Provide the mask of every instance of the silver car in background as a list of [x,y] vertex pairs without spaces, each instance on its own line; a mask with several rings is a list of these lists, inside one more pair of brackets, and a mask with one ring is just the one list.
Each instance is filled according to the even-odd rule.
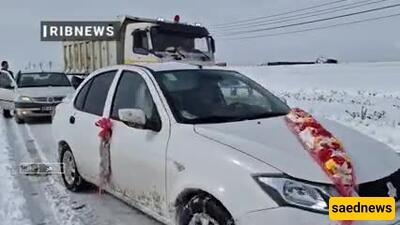
[[14,116],[17,123],[24,123],[26,119],[41,117],[53,117],[55,107],[68,95],[72,94],[74,91],[70,81],[64,73],[48,72],[31,72],[29,73],[19,73],[16,79],[16,86],[14,102],[15,104],[15,114]]

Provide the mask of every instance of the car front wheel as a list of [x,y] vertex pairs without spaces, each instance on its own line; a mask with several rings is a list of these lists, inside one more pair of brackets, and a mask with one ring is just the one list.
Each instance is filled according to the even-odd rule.
[[60,161],[61,165],[61,172],[63,181],[67,189],[68,189],[75,192],[79,191],[86,187],[86,183],[82,177],[80,175],[77,168],[74,157],[71,150],[69,149],[63,149],[61,153]]
[[15,113],[14,117],[15,121],[17,124],[21,124],[25,123],[25,120],[24,119],[20,117]]
[[223,206],[217,201],[213,198],[206,195],[199,195],[194,197],[184,206],[178,211],[178,225],[235,225],[231,216]]

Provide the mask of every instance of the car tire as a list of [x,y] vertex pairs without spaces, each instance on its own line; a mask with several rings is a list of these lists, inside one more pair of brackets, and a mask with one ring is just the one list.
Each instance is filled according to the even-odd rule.
[[25,120],[21,118],[16,114],[14,115],[15,121],[17,124],[24,124],[25,122]]
[[67,189],[68,189],[74,192],[78,192],[86,188],[88,183],[82,178],[78,171],[72,151],[69,149],[64,147],[61,151],[60,160],[61,171],[62,179]]
[[6,118],[12,118],[12,115],[10,110],[4,109],[3,110],[3,116]]
[[177,223],[179,225],[190,225],[197,224],[201,225],[205,224],[210,225],[234,225],[234,222],[229,212],[216,200],[208,195],[204,194],[205,195],[198,195],[192,198],[187,204],[182,207],[178,208]]

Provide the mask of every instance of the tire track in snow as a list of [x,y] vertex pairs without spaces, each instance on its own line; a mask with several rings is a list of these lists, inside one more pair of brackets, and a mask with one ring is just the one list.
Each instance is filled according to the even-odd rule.
[[33,224],[27,217],[26,212],[26,202],[22,191],[19,186],[19,182],[15,176],[17,175],[15,165],[13,165],[12,160],[10,154],[11,148],[8,142],[7,137],[7,133],[5,123],[3,117],[0,120],[0,185],[0,220],[2,224],[23,225]]
[[[61,184],[60,177],[53,175],[47,177],[47,182],[42,183],[42,189],[44,190],[44,194],[50,205],[51,210],[58,224],[69,225],[88,225],[95,224],[101,225],[105,224],[98,220],[96,215],[92,209],[88,205],[73,199],[72,199],[70,194]],[[48,160],[46,156],[42,151],[35,139],[29,125],[25,124],[20,130],[21,134],[25,136],[26,145],[27,149],[33,149],[36,153],[41,163],[56,163],[56,162]]]
[[[47,192],[52,192],[52,196],[56,196],[61,195],[64,203],[60,205],[64,208],[66,205],[68,208],[68,201],[76,202],[72,204],[77,206],[85,204],[84,208],[80,209],[81,224],[112,225],[118,224],[119,225],[162,225],[153,219],[109,194],[104,194],[100,197],[95,190],[81,193],[75,193],[67,191],[63,185],[60,176],[52,176],[52,188]],[[22,130],[21,128],[21,133],[25,133],[26,138],[29,142],[31,146],[32,144],[43,162],[47,162],[54,163],[56,160],[52,151],[57,151],[55,141],[48,137],[52,135],[51,128],[47,127],[50,124],[26,124]],[[74,216],[75,210],[68,209],[65,213],[70,213],[69,218],[78,216]],[[68,221],[68,216],[62,220]],[[58,202],[57,197],[54,202]],[[59,209],[59,206],[54,207]]]

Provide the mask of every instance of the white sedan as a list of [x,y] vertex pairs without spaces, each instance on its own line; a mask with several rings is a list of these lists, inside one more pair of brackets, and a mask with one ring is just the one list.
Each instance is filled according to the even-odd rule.
[[3,110],[4,117],[8,118],[12,117],[11,111],[14,111],[14,118],[17,123],[24,123],[28,118],[49,117],[53,115],[56,104],[57,106],[66,96],[70,95],[75,91],[67,77],[64,73],[52,72],[19,72],[15,80],[11,77],[9,73],[3,71],[0,74],[0,106]]
[[[288,127],[285,118],[290,110],[286,104],[267,90],[245,76],[228,68],[210,68],[174,63],[147,65],[124,65],[105,68],[92,73],[79,87],[74,97],[68,102],[64,102],[57,107],[53,125],[58,144],[63,173],[62,177],[67,188],[77,192],[88,182],[99,185],[100,144],[99,129],[94,123],[103,117],[112,119],[112,136],[110,140],[111,177],[104,188],[110,193],[166,224],[191,225],[223,225],[227,224],[254,225],[286,225],[337,224],[327,216],[329,197],[337,195],[333,183],[307,152]],[[341,140],[354,163],[357,194],[361,196],[387,196],[400,197],[400,159],[393,150],[382,144],[355,131],[329,121],[321,119],[323,126]]]

